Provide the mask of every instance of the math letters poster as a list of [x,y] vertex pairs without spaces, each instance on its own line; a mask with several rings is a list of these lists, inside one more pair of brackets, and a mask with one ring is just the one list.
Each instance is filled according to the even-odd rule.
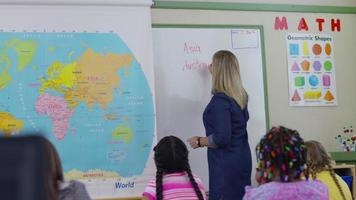
[[289,106],[336,106],[337,104],[336,92],[335,69],[334,55],[333,36],[322,34],[311,34],[289,33],[287,36],[287,50],[288,64],[289,86]]

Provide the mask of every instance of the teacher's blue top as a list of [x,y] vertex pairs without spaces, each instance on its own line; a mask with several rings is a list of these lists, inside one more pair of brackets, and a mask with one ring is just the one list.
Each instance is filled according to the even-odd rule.
[[248,143],[247,126],[247,122],[249,118],[247,107],[243,109],[231,98],[223,93],[216,93],[207,106],[203,114],[203,120],[206,132],[210,142],[214,144],[217,148],[208,148],[209,180],[209,200],[241,200],[245,192],[244,187],[251,184],[251,171],[252,165],[250,148]]

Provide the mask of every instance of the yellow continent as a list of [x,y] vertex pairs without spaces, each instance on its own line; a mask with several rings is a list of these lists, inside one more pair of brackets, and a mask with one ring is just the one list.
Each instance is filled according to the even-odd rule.
[[21,120],[17,119],[13,116],[10,114],[6,112],[0,112],[0,131],[6,136],[11,136],[12,133],[16,133],[22,130],[24,125],[24,122]]
[[112,138],[115,139],[122,140],[126,143],[128,143],[132,141],[133,136],[133,132],[131,128],[121,125],[119,125],[112,133]]
[[57,61],[52,64],[47,71],[48,78],[41,78],[42,86],[39,91],[42,93],[49,89],[54,90],[63,94],[65,99],[71,108],[75,107],[81,102],[85,102],[91,111],[95,103],[98,103],[102,109],[106,109],[108,105],[113,99],[113,95],[112,91],[118,86],[120,78],[117,73],[120,68],[132,66],[131,65],[133,59],[132,56],[124,54],[125,55],[109,53],[104,55],[94,52],[95,51],[89,47],[77,61],[66,65]]
[[[28,65],[32,62],[34,56],[35,56],[38,44],[34,41],[32,40],[24,41],[17,39],[12,39],[7,42],[6,41],[5,47],[1,53],[0,68],[2,64],[3,68],[0,72],[0,90],[4,88],[10,83],[12,79],[8,72],[8,71],[11,66],[12,62],[9,58],[7,54],[8,49],[13,49],[17,54],[18,61],[16,62],[18,63],[17,68],[20,72]],[[3,64],[4,62],[5,64],[4,66]]]

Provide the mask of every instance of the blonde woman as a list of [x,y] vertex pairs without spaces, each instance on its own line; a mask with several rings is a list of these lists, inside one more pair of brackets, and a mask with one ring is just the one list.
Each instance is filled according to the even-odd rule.
[[319,142],[315,141],[307,141],[305,143],[307,150],[307,164],[309,172],[312,176],[312,179],[321,181],[323,183],[328,187],[329,193],[329,200],[352,200],[351,193],[347,185],[341,178],[341,177],[336,174],[335,173],[331,166],[331,162],[329,157],[325,149]]
[[249,114],[247,108],[248,96],[242,84],[238,61],[234,54],[228,51],[222,50],[214,54],[210,70],[212,77],[212,92],[213,96],[206,108],[203,114],[203,121],[206,133],[206,137],[201,137],[195,136],[187,140],[193,148],[204,147],[208,147],[209,183],[209,200],[239,200],[243,198],[245,186],[250,185],[251,175],[251,154],[248,142],[247,127],[247,122],[249,118]]

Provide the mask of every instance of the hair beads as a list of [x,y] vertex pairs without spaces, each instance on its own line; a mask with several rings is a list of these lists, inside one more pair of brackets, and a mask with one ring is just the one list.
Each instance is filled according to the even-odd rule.
[[258,164],[258,170],[260,170],[260,173],[266,182],[271,182],[274,178],[279,176],[280,181],[285,182],[289,182],[295,179],[299,179],[301,175],[306,173],[304,166],[306,164],[305,151],[305,147],[303,139],[300,137],[298,132],[281,126],[282,127],[274,127],[268,131],[266,135],[262,138],[256,149]]

